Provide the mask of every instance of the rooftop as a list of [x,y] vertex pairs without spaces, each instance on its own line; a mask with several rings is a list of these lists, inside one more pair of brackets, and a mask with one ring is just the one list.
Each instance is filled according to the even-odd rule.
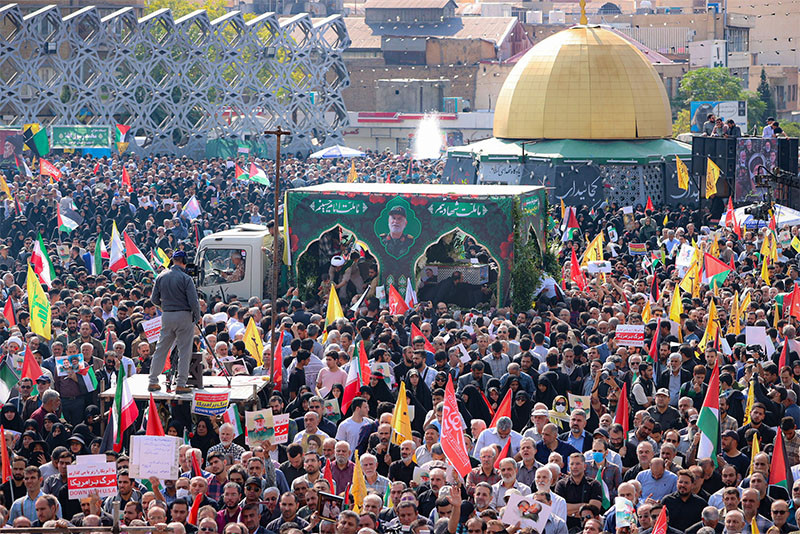
[[442,9],[452,2],[455,4],[454,0],[404,0],[401,2],[397,0],[367,0],[366,4],[362,7],[365,9]]

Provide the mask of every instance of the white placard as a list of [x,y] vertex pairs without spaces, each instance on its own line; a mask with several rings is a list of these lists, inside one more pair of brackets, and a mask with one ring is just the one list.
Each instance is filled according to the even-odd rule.
[[588,272],[593,274],[596,273],[612,273],[612,267],[610,261],[603,260],[601,261],[589,261],[587,264]]
[[142,322],[143,329],[148,343],[155,343],[159,340],[162,327],[162,320],[161,316],[159,316]]
[[678,255],[676,259],[676,266],[681,267],[688,267],[691,265],[691,261],[695,253],[695,248],[688,244],[685,243],[681,245]]
[[172,436],[131,436],[131,451],[130,474],[132,478],[143,478],[156,477],[162,480],[176,480],[179,475],[179,448],[182,443],[182,439]]
[[68,478],[67,482],[69,499],[80,499],[88,497],[96,491],[100,498],[115,496],[118,492],[117,487],[117,478],[116,463],[109,463],[93,464],[71,465],[67,466],[67,474]]
[[644,347],[644,331],[645,325],[617,325],[615,332],[615,339],[618,345],[636,347]]
[[768,357],[770,356],[776,351],[766,331],[766,327],[762,326],[745,326],[746,344],[749,345],[760,345],[765,351]]

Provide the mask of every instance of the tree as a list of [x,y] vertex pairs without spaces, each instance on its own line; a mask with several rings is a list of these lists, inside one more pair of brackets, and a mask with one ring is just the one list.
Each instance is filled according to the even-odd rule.
[[690,111],[687,109],[680,109],[678,112],[677,117],[673,124],[672,131],[673,138],[682,133],[690,133]]
[[756,130],[761,125],[765,124],[766,117],[769,116],[767,112],[767,105],[759,96],[757,92],[745,91],[743,93],[747,101],[748,125],[748,131]]
[[740,100],[742,96],[741,82],[736,77],[731,75],[728,69],[723,67],[716,68],[701,68],[686,73],[683,77],[680,84],[680,90],[686,106],[692,101],[713,101]]
[[171,10],[173,19],[176,20],[188,14],[198,10],[205,10],[208,14],[209,20],[214,20],[226,14],[225,0],[206,0],[202,2],[193,2],[189,0],[146,0],[144,14],[149,14],[163,8],[167,8]]
[[[760,82],[757,89],[757,93],[759,97],[766,105],[764,113],[765,115],[764,119],[771,116],[774,117],[776,112],[775,106],[772,97],[770,88],[764,67],[762,67],[760,78]],[[765,121],[763,120],[758,123],[762,125]]]
[[781,121],[780,126],[788,137],[800,137],[800,123],[794,122],[785,122]]

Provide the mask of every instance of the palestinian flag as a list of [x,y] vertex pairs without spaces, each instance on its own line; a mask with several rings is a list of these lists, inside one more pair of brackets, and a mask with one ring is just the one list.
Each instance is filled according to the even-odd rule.
[[270,185],[268,178],[264,169],[254,163],[251,163],[247,179],[254,182],[259,183],[263,185]]
[[66,202],[62,202],[57,205],[57,218],[59,230],[63,232],[69,233],[78,227],[83,222],[83,218],[75,209],[74,204],[70,201]]
[[649,299],[652,303],[656,303],[660,298],[660,291],[658,285],[658,277],[653,273],[649,294]]
[[34,271],[37,275],[41,283],[50,287],[53,279],[56,275],[52,262],[50,259],[43,241],[41,234],[38,234],[38,238],[34,245],[33,251],[30,260],[31,265]]
[[92,366],[84,363],[83,367],[79,369],[77,374],[81,377],[86,387],[87,392],[92,392],[96,390],[98,386],[98,382],[94,371]]
[[247,180],[249,177],[247,172],[245,172],[236,162],[235,167],[235,178],[238,180]]
[[228,423],[232,425],[234,429],[235,437],[237,437],[245,432],[243,427],[241,418],[239,414],[238,407],[235,403],[231,403],[226,411],[223,415],[223,419],[224,423]]
[[[19,173],[27,177],[32,178],[33,174],[32,172],[22,157],[15,155],[15,163]],[[11,198],[10,192],[6,194],[8,194]]]
[[564,242],[575,239],[575,235],[580,229],[577,219],[575,208],[571,206],[566,208],[565,218],[562,222],[561,227],[563,233],[561,241]]
[[697,457],[698,459],[711,458],[716,466],[717,464],[717,454],[719,439],[719,399],[720,395],[719,380],[719,362],[717,362],[713,370],[709,381],[707,393],[697,422],[699,430],[701,434]]
[[129,145],[128,133],[131,127],[127,125],[116,124],[115,133],[115,143],[119,153],[122,154],[126,151]]
[[120,366],[118,374],[115,396],[112,406],[112,416],[111,420],[113,428],[113,450],[121,453],[123,445],[123,439],[125,431],[133,425],[139,414],[138,409],[128,386],[126,376],[125,366]]
[[46,129],[42,128],[40,124],[36,123],[24,125],[23,134],[23,139],[25,144],[24,148],[32,151],[36,156],[40,158],[48,154],[50,150],[49,141]]
[[0,365],[0,402],[4,403],[9,399],[12,389],[17,383],[19,381],[19,377],[13,369],[8,364],[8,360],[6,357]]
[[703,269],[703,283],[713,286],[721,287],[724,282],[731,271],[730,266],[707,253],[704,254]]
[[610,494],[608,488],[606,484],[602,478],[603,468],[599,468],[596,477],[597,482],[600,484],[602,492],[601,511],[607,510],[611,507]]
[[144,270],[155,271],[149,262],[146,257],[138,248],[134,243],[132,239],[128,236],[127,232],[123,231],[123,235],[126,257],[126,262],[129,267],[137,267]]
[[789,492],[793,485],[793,478],[787,456],[786,451],[786,447],[783,435],[783,431],[779,428],[775,438],[773,453],[769,474],[769,485],[774,485],[781,486]]

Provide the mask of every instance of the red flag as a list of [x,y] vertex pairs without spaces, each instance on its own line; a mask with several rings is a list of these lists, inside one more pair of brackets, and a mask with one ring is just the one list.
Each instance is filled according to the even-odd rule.
[[199,462],[194,451],[193,451],[191,455],[192,457],[191,461],[192,469],[192,476],[202,476],[202,471],[200,467]]
[[194,225],[196,241],[196,248],[199,248],[200,244],[200,240],[199,235],[198,225],[195,223]]
[[785,339],[781,353],[779,358],[778,367],[779,372],[787,363],[787,351],[789,343],[789,339]]
[[734,262],[734,257],[732,254],[729,263],[731,270],[735,271],[736,268]]
[[494,464],[494,469],[499,469],[500,465],[500,461],[505,458],[509,457],[509,452],[511,439],[510,435],[504,446],[497,457]]
[[328,459],[323,470],[323,477],[329,484],[331,493],[336,494],[336,489],[334,484],[334,480],[332,474],[330,465],[332,460]]
[[662,506],[661,510],[655,524],[654,525],[651,534],[666,534],[667,532],[668,523],[666,513],[666,506]]
[[[800,290],[798,290],[798,285],[794,284],[792,291],[788,297],[784,300],[785,306],[784,316],[789,316],[794,317],[800,319]],[[788,299],[788,303],[786,302]]]
[[582,291],[586,288],[587,284],[576,255],[575,249],[573,246],[571,250],[570,273],[570,277],[572,281],[577,284],[580,291]]
[[392,284],[390,284],[389,289],[389,310],[390,314],[396,315],[400,315],[404,314],[409,308],[402,295],[396,290]]
[[123,165],[122,176],[122,184],[126,187],[128,192],[132,192],[133,190],[132,184],[128,173],[126,168]]
[[646,204],[645,211],[655,211],[654,208],[651,197],[649,196],[648,196]]
[[432,353],[436,353],[432,344],[416,325],[412,321],[411,327],[411,331],[412,341],[415,337],[420,336],[423,338],[425,346],[425,350]]
[[363,341],[358,344],[358,352],[359,374],[361,385],[362,386],[370,385],[369,384],[371,373],[368,357],[364,345]]
[[10,295],[7,300],[3,309],[3,314],[6,320],[9,324],[9,327],[12,327],[16,325],[16,319],[12,300],[11,300]]
[[96,176],[97,175],[100,169],[100,165],[99,161],[98,161],[95,166],[93,172]]
[[43,373],[38,363],[35,359],[30,349],[30,345],[26,345],[26,348],[24,356],[21,378],[30,378],[35,383],[38,378],[43,375]]
[[0,439],[2,440],[2,444],[0,444],[0,460],[2,463],[2,483],[5,484],[12,476],[10,459],[5,438],[5,434],[4,427],[0,425]]
[[202,502],[204,494],[201,493],[194,497],[194,501],[190,510],[188,517],[187,522],[196,526],[198,522],[198,514],[201,502]]
[[511,417],[511,408],[513,392],[510,388],[498,407],[497,411],[494,415],[489,428],[495,428],[498,420],[504,416]]
[[284,337],[284,331],[282,330],[276,345],[276,349],[273,355],[273,382],[277,391],[280,391],[282,382],[283,359],[282,354],[282,349]]
[[50,162],[42,158],[40,160],[40,174],[44,176],[49,176],[56,181],[60,181],[62,178],[62,174],[60,170],[54,165]]
[[657,324],[656,331],[653,336],[649,350],[648,356],[651,363],[657,361],[658,357],[658,342],[660,327],[661,318],[659,317],[657,320]]
[[629,406],[627,396],[627,383],[623,382],[618,403],[614,422],[622,425],[624,432],[623,436],[627,439],[630,426],[629,421]]
[[739,239],[742,239],[741,229],[736,219],[735,214],[734,208],[732,200],[732,196],[729,196],[728,205],[728,210],[726,215],[726,219],[725,226],[733,226],[733,229]]
[[482,397],[491,415],[494,416],[495,412],[483,391],[479,390]]
[[148,410],[146,432],[146,436],[165,436],[165,433],[157,411],[155,402],[152,393],[150,393],[150,400]]
[[459,412],[452,380],[452,376],[448,374],[448,381],[445,391],[443,413],[441,426],[442,430],[440,440],[443,451],[446,457],[461,477],[465,478],[472,469],[466,449],[461,416]]

